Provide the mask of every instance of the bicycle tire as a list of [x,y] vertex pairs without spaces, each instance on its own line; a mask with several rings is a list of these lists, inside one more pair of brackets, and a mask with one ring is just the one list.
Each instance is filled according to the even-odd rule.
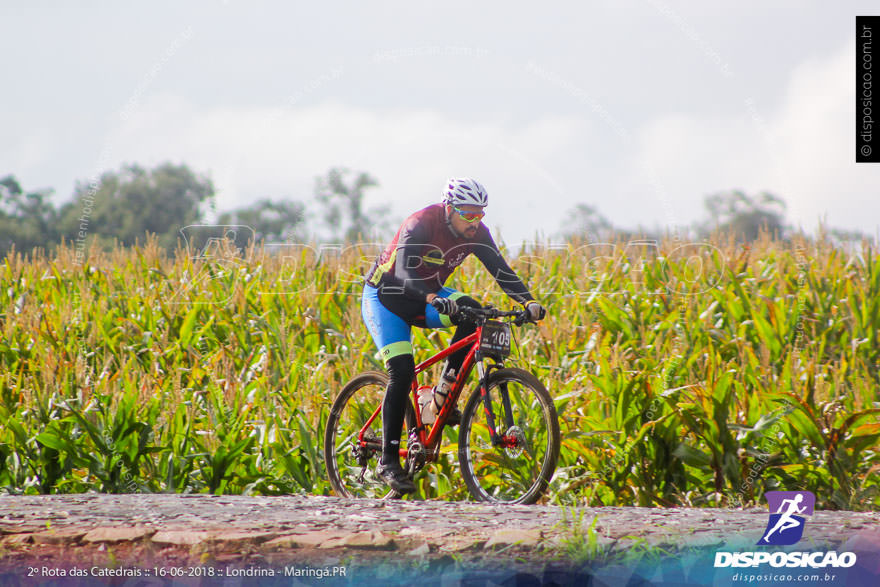
[[504,368],[490,373],[487,383],[497,426],[501,432],[514,433],[510,430],[503,430],[504,418],[499,391],[501,385],[506,383],[510,397],[514,424],[524,441],[523,448],[504,448],[492,446],[487,423],[478,419],[484,414],[482,397],[479,387],[473,391],[465,407],[460,425],[458,454],[461,473],[471,495],[478,501],[512,504],[532,504],[538,501],[546,491],[555,470],[560,450],[560,435],[558,417],[552,398],[542,383],[528,371],[515,368]]
[[[376,371],[369,371],[358,374],[343,387],[332,404],[325,431],[324,444],[324,457],[329,481],[336,495],[342,497],[385,498],[393,492],[376,474],[376,467],[381,456],[382,432],[381,412],[372,423],[367,432],[378,449],[367,449],[363,453],[368,463],[365,471],[354,453],[355,440],[360,430],[375,410],[381,404],[388,381],[388,374]],[[407,429],[414,427],[415,415],[411,402],[406,402],[404,425],[401,436],[401,446],[406,447]],[[363,480],[358,479],[363,471]]]

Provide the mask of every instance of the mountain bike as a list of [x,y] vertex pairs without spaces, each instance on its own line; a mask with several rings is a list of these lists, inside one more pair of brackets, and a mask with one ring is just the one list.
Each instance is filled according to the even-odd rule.
[[[406,472],[413,477],[428,464],[439,460],[441,453],[442,431],[453,408],[468,384],[472,372],[476,367],[477,383],[463,409],[459,426],[457,453],[461,473],[470,494],[477,501],[517,504],[534,504],[545,492],[556,467],[560,446],[558,417],[552,398],[542,383],[531,373],[522,369],[505,367],[503,362],[511,353],[511,324],[521,326],[527,321],[528,311],[503,311],[492,308],[461,307],[459,313],[477,325],[475,332],[416,365],[410,399],[406,404],[400,451]],[[368,371],[357,375],[342,388],[332,405],[325,432],[324,455],[330,482],[337,495],[348,497],[388,498],[401,497],[389,488],[375,472],[382,450],[382,427],[381,408],[388,377],[384,372]],[[448,395],[433,424],[423,424],[418,398],[420,374],[465,346],[470,348]]]

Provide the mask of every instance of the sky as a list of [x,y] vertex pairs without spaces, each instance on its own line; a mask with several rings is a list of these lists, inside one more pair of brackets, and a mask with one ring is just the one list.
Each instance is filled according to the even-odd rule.
[[736,189],[753,196],[768,191],[787,201],[787,221],[813,232],[821,219],[829,226],[877,234],[880,223],[880,164],[855,164],[855,15],[880,13],[877,2],[606,0],[579,2],[367,2],[246,2],[242,1],[22,3],[0,3],[0,57],[4,81],[0,87],[0,175],[13,174],[26,190],[52,188],[58,204],[70,199],[76,186],[124,164],[184,163],[215,182],[217,212],[244,206],[261,198],[311,200],[316,178],[335,165],[372,174],[380,185],[366,192],[366,207],[389,204],[396,219],[437,200],[447,177],[472,176],[485,185],[491,199],[485,222],[504,243],[556,238],[577,204],[592,205],[615,225],[623,228],[685,226],[705,218],[704,197]]

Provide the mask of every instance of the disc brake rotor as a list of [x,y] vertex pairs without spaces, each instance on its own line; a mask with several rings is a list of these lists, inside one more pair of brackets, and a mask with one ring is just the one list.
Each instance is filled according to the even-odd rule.
[[513,443],[506,448],[507,454],[512,458],[517,458],[524,452],[526,445],[526,441],[525,434],[519,426],[513,426],[508,429],[505,435],[506,436],[513,439]]

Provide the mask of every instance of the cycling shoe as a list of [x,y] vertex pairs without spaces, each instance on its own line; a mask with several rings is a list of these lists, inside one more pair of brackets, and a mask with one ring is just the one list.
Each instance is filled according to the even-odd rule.
[[402,494],[411,493],[417,490],[413,482],[403,469],[399,463],[393,463],[386,465],[380,461],[377,470],[379,477],[395,491]]

